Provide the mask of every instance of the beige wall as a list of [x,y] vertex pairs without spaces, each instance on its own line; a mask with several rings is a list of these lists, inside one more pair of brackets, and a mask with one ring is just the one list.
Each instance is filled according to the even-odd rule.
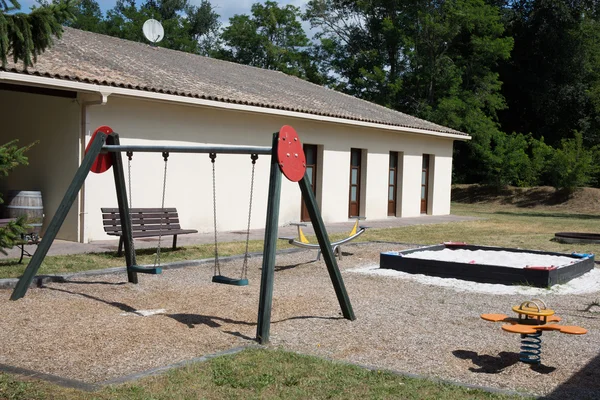
[[[389,151],[400,151],[401,174],[398,202],[398,217],[420,216],[420,178],[422,154],[432,155],[431,180],[435,185],[430,188],[431,197],[429,212],[438,215],[449,214],[452,153],[452,140],[412,134],[271,116],[267,117],[256,114],[129,99],[110,96],[107,105],[93,107],[88,110],[88,136],[98,125],[108,125],[119,133],[123,144],[214,144],[271,146],[271,134],[286,124],[294,126],[303,142],[319,145],[319,200],[325,222],[348,221],[348,197],[350,148],[363,148],[363,187],[361,211],[368,219],[387,219],[387,187]],[[166,205],[177,207],[180,214],[182,227],[207,232],[212,230],[212,187],[211,164],[207,154],[172,154],[169,160]],[[247,220],[251,167],[250,156],[218,155],[217,164],[218,230],[244,230]],[[145,154],[134,154],[133,167],[133,207],[159,207],[161,200],[164,163],[159,153]],[[108,239],[102,228],[100,207],[117,206],[112,173],[90,176],[86,183],[85,210],[87,216],[84,235],[85,240]],[[264,228],[268,188],[269,157],[261,156],[257,162],[252,228]],[[300,192],[297,185],[284,179],[282,188],[280,224],[298,221],[300,217]]]
[[[0,90],[0,110],[3,125],[0,131],[0,142],[5,143],[18,137],[20,145],[26,145],[36,141],[40,141],[27,154],[30,165],[17,167],[8,177],[0,180],[2,191],[9,190],[41,190],[45,215],[43,230],[46,228],[58,207],[79,163],[79,135],[80,107],[75,99],[10,91]],[[66,240],[78,241],[78,208],[76,203],[71,209],[57,237]]]

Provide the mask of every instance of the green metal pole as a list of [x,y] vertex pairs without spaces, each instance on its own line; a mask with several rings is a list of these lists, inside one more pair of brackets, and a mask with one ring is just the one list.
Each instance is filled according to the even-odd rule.
[[257,328],[257,339],[261,345],[269,342],[269,338],[273,290],[274,274],[279,215],[282,174],[279,169],[277,157],[278,133],[274,133],[273,138],[269,187],[263,256]]
[[30,285],[33,280],[69,211],[94,162],[106,140],[106,135],[99,132],[95,137],[63,198],[43,237],[23,274],[19,280],[11,296],[11,300],[17,300],[24,297]]
[[351,320],[356,319],[340,272],[323,222],[307,175],[305,174],[302,180],[298,181],[302,194],[303,198],[322,252],[323,257],[325,262],[337,296],[344,318]]
[[[111,152],[113,167],[116,192],[121,224],[123,245],[125,250],[125,256],[127,268],[128,282],[138,284],[138,277],[136,272],[130,268],[136,265],[136,258],[132,243],[132,231],[129,207],[127,199],[127,195],[123,164],[121,152]],[[114,133],[108,136],[106,143],[108,145],[120,145],[119,134]]]

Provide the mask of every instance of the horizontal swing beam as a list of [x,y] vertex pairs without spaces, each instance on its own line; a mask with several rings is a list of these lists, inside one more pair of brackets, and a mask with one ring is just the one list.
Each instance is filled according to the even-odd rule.
[[272,147],[256,146],[228,146],[224,145],[218,146],[205,145],[185,146],[171,146],[167,145],[163,146],[159,145],[105,145],[101,148],[103,152],[152,152],[187,153],[208,153],[231,154],[257,154],[268,155],[272,154]]

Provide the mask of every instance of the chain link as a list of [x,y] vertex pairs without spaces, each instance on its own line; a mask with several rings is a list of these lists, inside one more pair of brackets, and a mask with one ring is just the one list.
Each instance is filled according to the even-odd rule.
[[165,216],[165,199],[166,191],[167,175],[167,171],[169,152],[164,152],[162,153],[164,160],[164,167],[163,186],[161,207],[162,211],[160,219],[159,230],[159,235],[157,249],[154,266],[160,266],[161,247],[162,231],[163,219]]
[[215,253],[214,261],[215,259],[214,268],[214,275],[221,275],[218,251],[217,225],[217,213],[216,190],[216,182],[215,165],[216,153],[210,153],[209,156],[211,160],[212,166],[212,172],[213,194],[213,211],[214,233],[214,241],[215,246],[214,255]]
[[246,244],[242,270],[241,275],[241,279],[246,279],[247,277],[248,264],[249,254],[249,239],[250,233],[251,219],[253,196],[253,191],[255,172],[255,165],[258,158],[258,154],[251,154],[252,166],[251,181],[248,219],[246,237]]

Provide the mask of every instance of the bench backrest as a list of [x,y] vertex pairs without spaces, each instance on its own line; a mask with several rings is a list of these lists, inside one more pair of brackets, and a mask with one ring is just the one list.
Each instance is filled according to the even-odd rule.
[[[130,213],[131,217],[132,231],[152,232],[162,230],[162,232],[172,230],[181,230],[178,215],[176,208],[131,208]],[[120,234],[122,231],[120,217],[118,208],[102,208],[104,229],[107,234]]]

